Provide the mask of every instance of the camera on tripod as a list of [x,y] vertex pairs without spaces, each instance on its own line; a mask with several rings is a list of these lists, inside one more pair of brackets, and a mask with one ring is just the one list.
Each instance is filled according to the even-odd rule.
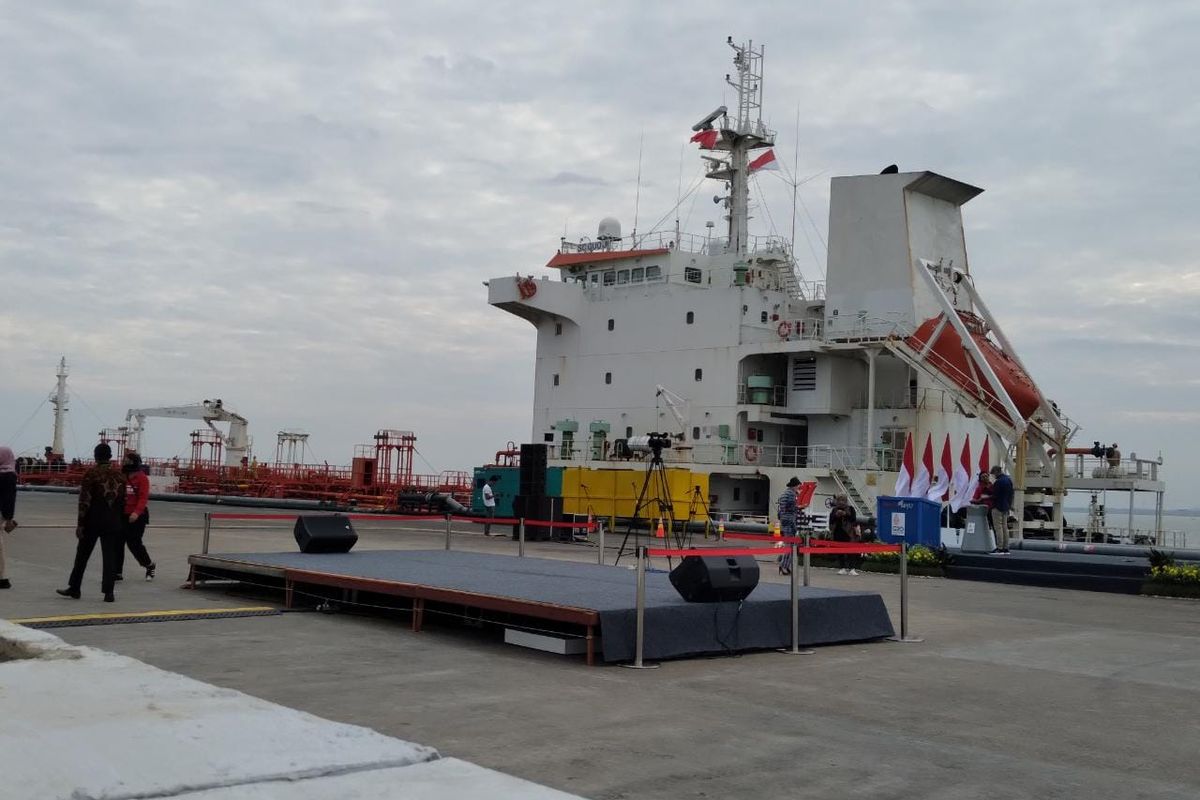
[[644,435],[632,437],[627,440],[626,447],[632,453],[650,453],[654,461],[661,461],[663,450],[672,447],[672,436],[666,433],[652,432]]

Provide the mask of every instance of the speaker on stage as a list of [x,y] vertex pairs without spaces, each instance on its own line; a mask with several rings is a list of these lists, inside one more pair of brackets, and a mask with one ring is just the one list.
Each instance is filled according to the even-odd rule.
[[295,539],[302,553],[347,553],[356,544],[358,537],[352,526],[350,519],[343,515],[302,515],[297,518],[294,530]]
[[750,556],[723,557],[709,556],[689,556],[682,559],[681,563],[671,571],[669,577],[672,584],[687,602],[715,602],[740,601],[746,598],[758,584],[760,575],[758,563]]
[[548,463],[548,450],[545,444],[522,444],[520,448],[519,487],[519,494],[526,496],[545,496],[546,474]]

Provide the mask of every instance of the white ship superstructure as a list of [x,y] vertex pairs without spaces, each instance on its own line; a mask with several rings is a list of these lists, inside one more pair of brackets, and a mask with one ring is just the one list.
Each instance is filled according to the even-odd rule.
[[[735,72],[726,79],[737,90],[737,109],[719,108],[694,126],[709,177],[725,185],[726,235],[700,237],[669,230],[625,238],[616,219],[602,220],[595,240],[563,241],[548,264],[558,279],[516,275],[489,280],[489,303],[530,321],[538,329],[532,438],[551,447],[551,464],[644,469],[631,461],[629,444],[654,431],[671,434],[675,443],[664,459],[709,474],[709,502],[714,511],[766,516],[788,477],[816,480],[820,499],[844,492],[862,512],[873,513],[875,496],[892,492],[906,436],[922,444],[929,433],[938,447],[948,433],[957,446],[969,434],[976,447],[991,435],[994,461],[1007,461],[1023,501],[1048,509],[1038,526],[1061,537],[1061,503],[1069,478],[1064,452],[1071,426],[1037,390],[972,285],[960,207],[983,190],[927,170],[852,176],[832,179],[826,281],[806,281],[797,273],[789,241],[749,234],[749,190],[754,159],[773,145],[776,135],[761,122],[762,50],[733,44]],[[1142,488],[1162,492],[1156,477]]]

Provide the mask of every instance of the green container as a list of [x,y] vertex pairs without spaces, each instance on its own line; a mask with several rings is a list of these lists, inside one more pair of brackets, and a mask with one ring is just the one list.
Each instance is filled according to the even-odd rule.
[[[513,499],[520,491],[520,474],[519,467],[475,467],[474,474],[471,508],[473,512],[482,513],[484,509],[482,498],[482,487],[489,477],[494,476],[498,479],[493,488],[496,498],[496,517],[513,517]],[[561,497],[562,493],[564,467],[549,467],[546,476],[546,494],[550,497]]]

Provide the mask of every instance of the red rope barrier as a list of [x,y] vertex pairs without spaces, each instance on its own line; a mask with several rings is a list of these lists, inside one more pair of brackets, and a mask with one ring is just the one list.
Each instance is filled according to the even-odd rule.
[[648,555],[654,557],[679,557],[698,556],[731,557],[751,555],[772,555],[777,556],[787,551],[775,548],[698,548],[686,549],[652,548],[647,551]]
[[[857,552],[861,553],[876,552],[900,552],[902,546],[898,544],[868,543],[861,543],[819,539],[811,538],[807,550],[811,553],[822,553]],[[767,541],[801,545],[800,552],[805,552],[804,537],[783,537],[777,538],[769,535],[757,534],[747,534],[726,532],[724,536],[728,539],[733,539],[755,541]]]

